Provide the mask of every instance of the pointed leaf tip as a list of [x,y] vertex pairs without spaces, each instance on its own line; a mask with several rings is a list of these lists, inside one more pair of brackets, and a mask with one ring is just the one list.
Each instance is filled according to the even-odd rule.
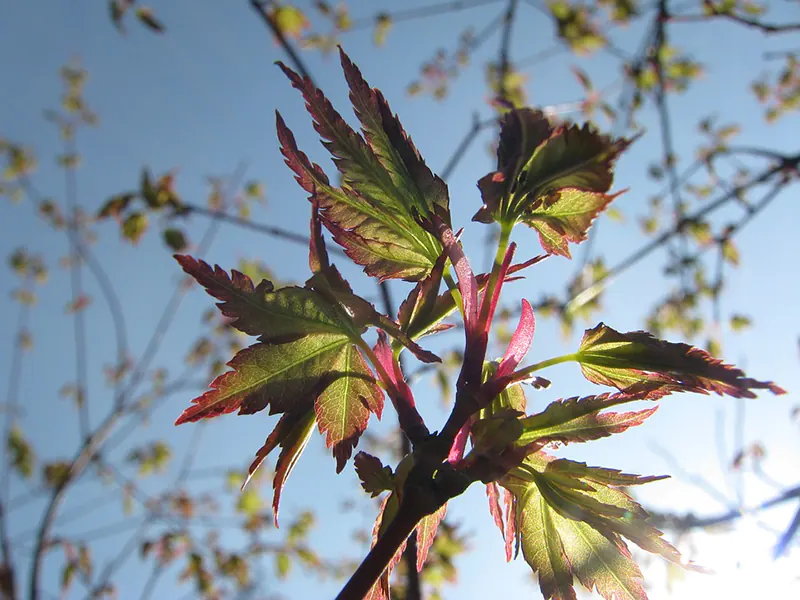
[[711,392],[739,398],[756,398],[753,390],[766,389],[777,395],[785,393],[783,389],[771,382],[763,382],[748,378],[742,370],[713,357],[703,350],[683,343],[673,343],[658,339],[643,331],[620,333],[601,323],[596,327],[586,331],[576,356],[585,377],[595,383],[612,386],[622,391],[630,390],[633,386],[650,387],[654,396],[662,396],[668,393],[684,391],[707,394]]

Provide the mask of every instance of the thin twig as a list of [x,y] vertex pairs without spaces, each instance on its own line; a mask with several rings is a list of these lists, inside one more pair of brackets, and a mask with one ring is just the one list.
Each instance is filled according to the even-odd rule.
[[[78,201],[77,175],[75,167],[69,163],[65,167],[65,194],[67,214],[67,235],[70,246],[70,279],[72,302],[72,308],[74,315],[74,336],[76,380],[76,400],[78,404],[79,420],[79,430],[81,438],[85,438],[90,431],[88,388],[87,355],[85,308],[81,303],[83,293],[81,250],[82,245],[80,227],[81,229]],[[65,157],[75,157],[77,152],[74,137],[70,136],[65,141]]]
[[[490,4],[499,2],[501,0],[453,0],[422,7],[383,13],[392,23],[396,23],[457,12]],[[375,17],[364,17],[354,19],[348,31],[350,31],[372,27],[375,23]]]

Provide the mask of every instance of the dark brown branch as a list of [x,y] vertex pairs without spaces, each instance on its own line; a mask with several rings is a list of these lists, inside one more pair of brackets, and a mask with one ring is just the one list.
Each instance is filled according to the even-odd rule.
[[2,501],[0,501],[0,555],[2,558],[0,565],[0,591],[6,600],[16,600],[17,596],[15,577],[15,570],[12,558],[11,546],[9,540],[6,525],[4,506]]
[[[407,544],[403,554],[403,559],[406,564],[406,600],[421,600],[422,592],[420,579],[416,564],[418,553],[416,531],[413,531],[408,538]],[[394,303],[391,294],[390,287],[387,282],[380,286],[385,312],[391,319],[395,313]],[[400,449],[402,458],[411,453],[412,449],[411,441],[408,436],[404,434],[401,422]],[[403,374],[407,373],[405,361],[405,355],[401,353],[398,360]]]
[[388,526],[385,532],[376,542],[365,559],[351,577],[337,596],[335,600],[362,600],[376,581],[380,578],[399,548],[406,540],[424,515],[415,510],[412,502],[402,501],[397,513]]

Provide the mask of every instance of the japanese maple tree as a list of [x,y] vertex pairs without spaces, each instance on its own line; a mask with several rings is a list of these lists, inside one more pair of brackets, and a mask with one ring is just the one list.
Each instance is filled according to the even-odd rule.
[[[298,148],[291,131],[278,113],[277,129],[282,155],[311,202],[309,276],[306,285],[277,288],[267,279],[256,284],[237,270],[229,272],[189,256],[176,255],[179,264],[211,294],[234,327],[258,340],[230,360],[229,367],[177,420],[177,425],[231,413],[252,414],[265,410],[282,415],[249,468],[251,476],[269,454],[279,448],[274,481],[274,516],[277,524],[280,493],[315,429],[324,435],[339,471],[345,468],[373,414],[380,420],[387,395],[413,448],[396,466],[384,465],[379,458],[359,451],[352,460],[365,491],[374,497],[385,493],[373,531],[372,549],[338,596],[343,599],[389,598],[389,575],[413,530],[418,540],[417,569],[421,569],[449,502],[475,483],[485,484],[490,512],[504,539],[507,560],[521,553],[534,570],[544,598],[575,599],[575,581],[607,598],[646,599],[641,574],[624,540],[675,563],[687,566],[624,488],[664,478],[634,475],[556,457],[547,451],[555,445],[586,442],[623,432],[644,422],[657,407],[618,412],[616,407],[639,401],[654,402],[679,391],[753,398],[757,390],[785,393],[773,383],[757,381],[694,346],[660,340],[643,331],[621,333],[602,323],[586,332],[576,352],[528,365],[523,360],[534,340],[535,320],[531,305],[523,299],[517,327],[501,360],[486,356],[494,315],[504,285],[551,254],[570,258],[570,245],[585,241],[593,220],[622,192],[611,193],[614,162],[634,141],[604,136],[591,125],[554,125],[540,110],[510,107],[502,118],[496,170],[477,181],[483,201],[472,220],[500,225],[500,234],[491,272],[475,274],[453,228],[446,183],[429,169],[381,92],[370,87],[344,52],[340,54],[360,132],[353,130],[313,82],[280,65],[294,87],[301,91],[314,124],[342,177],[338,186]],[[465,338],[462,362],[447,422],[432,429],[422,418],[398,357],[405,350],[423,363],[441,360],[420,345],[420,339],[453,326],[452,316],[461,319]],[[385,315],[353,291],[326,253],[323,226],[351,259],[377,280],[400,279],[414,284],[396,315]],[[586,397],[568,397],[528,411],[525,388],[550,386],[538,373],[553,364],[576,361],[587,381],[617,389]],[[510,236],[518,223],[535,229],[546,254],[515,261],[517,247]],[[368,342],[364,334],[376,329],[376,342]]]

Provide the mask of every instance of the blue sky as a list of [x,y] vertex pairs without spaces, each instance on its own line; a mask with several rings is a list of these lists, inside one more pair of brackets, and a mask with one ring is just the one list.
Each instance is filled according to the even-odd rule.
[[[169,31],[158,37],[131,23],[124,38],[109,24],[105,7],[94,3],[59,3],[44,10],[30,2],[0,8],[0,54],[3,58],[3,93],[0,99],[0,136],[29,145],[40,158],[34,182],[44,196],[63,197],[63,176],[51,157],[61,151],[56,129],[42,118],[42,110],[57,106],[61,90],[57,69],[70,58],[78,58],[91,75],[84,96],[100,117],[100,127],[79,132],[78,146],[84,160],[79,175],[80,205],[93,213],[110,195],[137,186],[140,168],[146,164],[157,174],[178,167],[177,189],[182,196],[202,205],[208,192],[204,178],[246,168],[245,178],[264,181],[268,205],[254,209],[253,219],[302,233],[307,230],[308,204],[280,158],[274,132],[274,110],[280,110],[304,151],[320,164],[329,165],[298,96],[272,63],[285,57],[246,2],[202,3],[180,0],[155,6]],[[687,472],[701,473],[732,499],[731,480],[721,473],[718,455],[721,419],[728,457],[733,453],[731,428],[737,409],[746,413],[744,439],[768,444],[767,471],[787,486],[799,478],[797,425],[787,419],[797,390],[798,283],[795,187],[782,195],[762,217],[736,238],[743,258],[740,270],[729,270],[722,314],[741,312],[752,317],[757,327],[738,336],[723,331],[724,358],[746,368],[754,378],[775,380],[790,391],[789,399],[764,396],[751,402],[692,396],[669,398],[645,426],[609,440],[567,449],[566,456],[628,471],[670,473],[672,468],[652,450],[655,443],[667,448]],[[480,28],[503,9],[498,1],[457,14],[401,24],[391,31],[386,48],[374,50],[369,29],[345,35],[343,45],[372,85],[381,88],[431,167],[440,170],[466,131],[473,113],[491,117],[480,63],[495,56],[500,42],[497,34],[484,45],[453,85],[448,102],[406,97],[405,88],[438,47],[453,48],[463,27]],[[25,357],[21,396],[25,430],[43,459],[58,459],[77,442],[75,412],[57,391],[73,375],[72,322],[62,313],[69,296],[69,276],[56,263],[68,250],[66,238],[45,228],[28,200],[18,205],[0,203],[0,249],[4,255],[22,245],[45,256],[52,273],[31,318],[35,349]],[[679,166],[690,165],[698,118],[716,112],[722,122],[737,120],[745,127],[737,143],[796,151],[797,114],[768,127],[747,85],[762,69],[761,52],[789,46],[730,25],[687,25],[676,26],[673,42],[707,64],[704,77],[684,96],[671,98]],[[125,307],[131,351],[141,354],[177,279],[179,270],[153,230],[136,249],[120,242],[113,224],[103,224],[94,250],[108,271]],[[305,508],[318,511],[314,540],[323,555],[362,551],[349,540],[354,527],[370,528],[374,512],[362,509],[341,519],[337,501],[359,498],[351,468],[337,477],[319,436],[311,444],[285,490],[282,508],[285,523]],[[476,488],[454,503],[449,513],[471,533],[472,551],[463,558],[454,598],[519,593],[535,595],[525,562],[504,565],[500,539],[488,515],[482,490]],[[631,188],[615,202],[627,217],[624,225],[600,218],[596,243],[612,265],[646,240],[634,224],[659,186],[646,179],[646,164],[658,158],[660,146],[654,112],[647,110],[641,119],[648,132],[619,163],[616,188]],[[303,281],[307,270],[306,250],[224,225],[203,258],[230,268],[242,257],[264,259],[281,279]],[[663,287],[663,252],[627,272],[607,293],[601,319],[618,330],[637,329]],[[601,87],[615,81],[617,59],[602,53],[582,61],[563,53],[529,70],[527,89],[532,104],[549,105],[580,100],[580,89],[567,66],[579,63]],[[269,430],[270,418],[261,416],[220,418],[206,426],[196,465],[245,467]],[[88,276],[87,291],[94,299],[89,318],[90,407],[94,424],[104,415],[111,398],[101,379],[102,368],[113,352],[110,323],[95,284]],[[480,202],[474,182],[493,167],[487,148],[492,132],[482,134],[448,182],[455,223],[466,225]],[[182,357],[198,333],[200,313],[212,305],[210,298],[194,290],[185,300],[155,362],[173,373],[182,372]],[[526,280],[507,287],[510,306],[562,288],[575,266],[553,258],[531,272]],[[715,513],[724,507],[678,479],[642,489],[642,498],[662,507]],[[180,456],[197,426],[171,427],[191,397],[189,393],[170,398],[135,443],[166,436]],[[552,45],[551,24],[523,2],[513,39],[512,57],[522,59]],[[341,112],[349,118],[345,85],[334,56],[304,53],[310,72]],[[555,383],[550,390],[528,395],[532,409],[557,397],[596,392],[573,365],[562,365],[546,373]],[[531,362],[575,348],[581,326],[569,340],[562,337],[557,323],[539,319]],[[8,295],[16,282],[5,276],[0,304],[0,364],[8,366],[17,312]],[[329,597],[340,584],[296,577],[276,590],[288,597]],[[430,379],[415,388],[419,405],[434,429],[444,416]],[[117,504],[62,529],[76,534],[121,519]],[[42,505],[34,503],[14,513],[11,535],[25,536]],[[120,582],[123,598],[138,596],[143,567],[133,561]],[[615,35],[617,46],[634,53],[644,30],[639,23]],[[339,265],[366,296],[377,301],[376,289],[356,267]],[[484,225],[470,224],[464,237],[481,265]],[[102,489],[90,482],[76,487],[65,507],[76,506]],[[755,554],[769,553],[769,540],[732,536],[729,545],[744,544]],[[539,244],[529,231],[517,231],[521,257],[537,254]],[[388,2],[353,3],[353,16],[370,15]],[[101,554],[119,547],[131,534],[127,532],[96,546]],[[756,484],[749,486],[748,504],[772,493]],[[198,240],[207,223],[196,217],[189,228],[192,241]],[[46,563],[54,591],[60,557]],[[793,506],[775,515],[775,527],[788,522]],[[448,334],[435,349],[461,343],[456,334]],[[795,7],[782,7],[774,20],[789,19]],[[14,480],[12,497],[26,490]],[[394,416],[388,410],[382,428],[392,424]],[[406,287],[394,285],[396,301]]]

